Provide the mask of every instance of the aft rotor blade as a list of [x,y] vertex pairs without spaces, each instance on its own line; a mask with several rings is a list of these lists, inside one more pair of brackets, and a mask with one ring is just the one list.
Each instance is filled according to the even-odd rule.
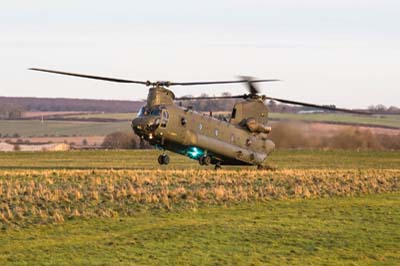
[[[245,80],[247,84],[247,88],[251,95],[256,95],[260,93],[260,91],[254,83],[253,85],[253,77],[249,76],[239,76],[244,82]],[[279,81],[281,80],[277,80],[275,81]]]
[[[213,81],[195,82],[169,82],[169,86],[179,85],[181,86],[185,86],[204,85],[223,84],[245,83],[248,83],[249,81],[247,80],[235,80],[231,81]],[[250,82],[252,83],[269,82],[280,81],[277,79],[264,79],[262,80],[251,80]]]
[[56,74],[71,76],[83,78],[94,79],[98,80],[102,80],[111,82],[126,83],[132,83],[136,84],[149,85],[150,82],[146,81],[138,81],[122,79],[117,78],[113,78],[97,76],[82,74],[81,74],[66,72],[51,70],[35,68],[29,68],[29,70],[44,72]]
[[299,105],[308,107],[312,107],[320,109],[343,112],[356,114],[369,115],[373,115],[373,113],[370,113],[361,111],[357,111],[348,109],[332,107],[322,105],[318,105],[310,103],[299,102],[290,100],[276,98],[265,96],[262,98],[272,100],[288,104]]
[[249,95],[237,95],[233,96],[207,96],[201,97],[203,96],[197,97],[183,97],[175,98],[175,100],[189,100],[187,101],[196,100],[201,100],[208,99],[206,100],[223,99],[236,99],[240,98],[240,99],[249,97],[247,96]]

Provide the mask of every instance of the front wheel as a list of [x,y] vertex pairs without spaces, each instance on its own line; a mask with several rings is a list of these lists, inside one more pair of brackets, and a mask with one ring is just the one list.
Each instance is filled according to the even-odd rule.
[[166,153],[163,157],[164,163],[166,165],[168,165],[170,161],[170,159],[168,155]]
[[158,163],[161,165],[168,165],[170,161],[170,159],[168,155],[167,154],[163,154],[159,156],[158,159]]

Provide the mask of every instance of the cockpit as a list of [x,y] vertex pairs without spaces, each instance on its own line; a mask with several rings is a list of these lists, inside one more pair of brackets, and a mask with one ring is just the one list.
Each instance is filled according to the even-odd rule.
[[153,107],[150,109],[145,106],[145,107],[140,108],[140,109],[137,114],[137,117],[142,117],[151,115],[152,116],[161,116],[163,109],[159,106]]
[[151,131],[153,131],[159,127],[159,126],[162,128],[166,128],[168,123],[169,118],[169,114],[166,108],[162,106],[154,106],[150,107],[144,106],[138,111],[137,116],[133,121],[132,125],[135,129],[140,130],[147,129]]

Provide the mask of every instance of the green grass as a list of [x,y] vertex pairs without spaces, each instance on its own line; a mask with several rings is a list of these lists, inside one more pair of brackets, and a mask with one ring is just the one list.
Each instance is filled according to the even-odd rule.
[[95,114],[90,114],[72,115],[68,115],[64,117],[66,118],[70,118],[89,119],[94,119],[92,118],[99,119],[109,119],[128,120],[130,121],[135,118],[137,113],[97,113]]
[[372,116],[360,115],[345,114],[337,113],[324,113],[304,114],[282,113],[270,113],[269,115],[271,119],[290,120],[308,121],[317,122],[327,122],[336,123],[368,125],[384,126],[391,127],[400,128],[400,115],[376,115]]
[[[157,161],[157,157],[162,152],[158,150],[100,150],[98,151],[77,151],[55,152],[22,152],[0,153],[0,168],[7,169],[54,169],[58,168],[75,169],[107,168],[124,169],[185,169],[208,168],[201,165],[196,161],[180,155],[170,153],[171,161],[168,166],[160,166]],[[352,151],[320,151],[298,150],[278,150],[271,155],[269,159],[270,165],[279,168],[302,169],[353,169],[364,168],[389,169],[400,168],[400,151],[364,151],[360,152]],[[227,166],[223,168],[232,169],[244,168],[243,166],[235,167],[229,167]]]
[[[376,115],[372,116],[358,115],[338,113],[315,113],[307,114],[285,113],[269,113],[270,118],[275,119],[292,120],[320,122],[342,123],[349,124],[361,124],[382,126],[395,127],[400,128],[400,115]],[[126,113],[106,113],[104,114],[94,114],[80,115],[66,116],[69,118],[79,118],[83,119],[98,118],[115,119],[128,120],[132,120],[136,114]]]
[[221,206],[206,207],[201,209],[170,212],[160,211],[141,213],[132,217],[120,217],[104,219],[74,219],[60,225],[42,226],[0,232],[0,265],[7,265],[391,265],[399,265],[400,261],[400,193],[357,197],[333,198],[306,200],[273,201],[262,203],[243,203],[227,207]]
[[3,137],[7,135],[11,136],[16,133],[23,137],[55,136],[71,136],[75,135],[78,136],[105,135],[117,131],[131,131],[130,124],[128,121],[124,122],[89,122],[67,121],[45,121],[42,125],[41,121],[23,120],[13,121],[8,120],[6,121],[0,121],[0,132]]

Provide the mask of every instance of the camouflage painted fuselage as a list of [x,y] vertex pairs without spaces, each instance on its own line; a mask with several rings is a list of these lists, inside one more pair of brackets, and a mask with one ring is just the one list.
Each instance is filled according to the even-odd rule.
[[211,116],[199,113],[187,108],[180,107],[174,104],[174,94],[169,90],[162,87],[155,87],[150,89],[147,101],[147,105],[138,113],[138,117],[132,121],[132,127],[136,134],[142,138],[147,140],[151,144],[163,149],[169,150],[197,160],[201,156],[207,155],[211,157],[211,163],[220,163],[226,165],[262,165],[265,161],[267,157],[274,149],[274,143],[268,139],[267,133],[263,132],[250,132],[249,125],[245,123],[251,118],[251,122],[261,125],[267,124],[268,111],[263,103],[257,99],[250,99],[241,103],[237,103],[234,108],[233,116],[229,122],[217,119]]

